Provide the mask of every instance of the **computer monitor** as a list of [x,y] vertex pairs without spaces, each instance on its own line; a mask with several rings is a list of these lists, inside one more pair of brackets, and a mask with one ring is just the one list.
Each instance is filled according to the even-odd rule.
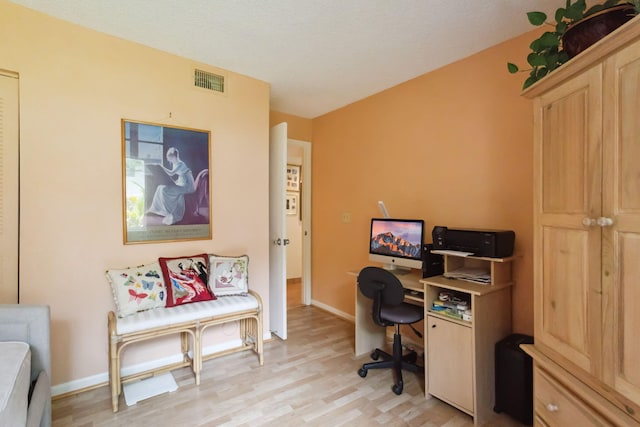
[[407,272],[411,269],[422,269],[422,249],[424,238],[424,221],[415,219],[371,218],[369,253],[369,260],[373,262],[379,262],[383,264],[383,268],[390,270],[395,270],[399,273]]

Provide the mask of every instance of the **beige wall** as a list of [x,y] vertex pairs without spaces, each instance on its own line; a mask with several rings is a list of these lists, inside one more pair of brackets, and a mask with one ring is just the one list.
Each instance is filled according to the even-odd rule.
[[[515,286],[513,316],[515,331],[532,333],[532,111],[530,102],[519,96],[524,75],[512,76],[506,72],[506,62],[525,58],[532,34],[519,37],[313,120],[312,267],[313,299],[350,315],[354,313],[354,280],[345,273],[368,264],[368,238],[370,218],[381,215],[376,201],[383,200],[392,217],[425,219],[429,234],[434,225],[461,227],[512,229],[516,231],[516,253],[523,255],[514,264]],[[351,223],[341,222],[341,213],[351,213]]]
[[[0,0],[0,68],[20,73],[20,153],[21,157],[20,294],[22,303],[50,304],[52,316],[53,385],[67,384],[58,391],[106,380],[107,362],[106,318],[113,305],[110,289],[104,277],[104,269],[147,263],[161,256],[174,256],[205,252],[234,255],[247,253],[250,257],[251,287],[261,293],[265,303],[265,330],[268,330],[268,169],[269,87],[267,83],[201,64],[69,24]],[[212,138],[211,183],[213,240],[156,244],[122,245],[122,187],[120,122],[122,118],[209,130]],[[193,70],[195,65],[227,76],[228,94],[223,96],[191,87]],[[126,366],[161,357],[179,353],[178,339],[151,344],[155,351],[138,352],[133,348],[124,353]],[[205,346],[234,338],[234,330],[212,332]]]

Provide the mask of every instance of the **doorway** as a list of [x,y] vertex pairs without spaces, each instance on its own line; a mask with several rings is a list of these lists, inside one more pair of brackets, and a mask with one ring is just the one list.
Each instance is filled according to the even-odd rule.
[[311,147],[309,142],[291,139],[287,140],[287,170],[292,176],[298,175],[298,180],[287,184],[287,237],[289,241],[286,257],[287,309],[303,305],[310,305],[311,295],[310,270],[310,249],[311,169]]
[[[287,251],[291,240],[288,234],[287,222],[293,222],[296,227],[289,227],[293,230],[299,230],[300,248],[290,254],[302,258],[300,277],[302,302],[310,305],[311,287],[310,275],[311,267],[310,249],[311,245],[311,147],[309,142],[287,139],[287,123],[283,122],[270,128],[269,161],[270,166],[269,177],[269,236],[270,240],[269,261],[270,266],[269,279],[269,330],[283,340],[287,340]],[[295,167],[298,185],[291,185],[288,175]],[[296,160],[299,165],[288,165],[288,153],[290,145],[292,150],[292,161]],[[293,149],[298,146],[303,147],[296,157]]]

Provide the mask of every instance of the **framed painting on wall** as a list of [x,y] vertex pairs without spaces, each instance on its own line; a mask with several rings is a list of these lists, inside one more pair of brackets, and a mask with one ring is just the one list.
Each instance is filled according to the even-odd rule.
[[286,198],[286,211],[287,215],[296,215],[298,211],[298,194],[292,193],[287,193]]
[[287,165],[287,170],[286,191],[300,191],[300,166],[294,165]]
[[211,238],[211,226],[210,215],[211,209],[209,172],[210,168],[210,131],[162,125],[121,119],[122,141],[123,203],[123,238],[125,244],[150,243],[189,240],[202,240]]

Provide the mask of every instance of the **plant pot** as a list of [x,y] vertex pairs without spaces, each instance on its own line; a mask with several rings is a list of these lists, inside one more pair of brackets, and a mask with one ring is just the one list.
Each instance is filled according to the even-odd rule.
[[623,4],[608,8],[589,16],[578,22],[568,27],[562,38],[562,47],[571,59],[634,17],[635,16],[634,7],[628,4]]

